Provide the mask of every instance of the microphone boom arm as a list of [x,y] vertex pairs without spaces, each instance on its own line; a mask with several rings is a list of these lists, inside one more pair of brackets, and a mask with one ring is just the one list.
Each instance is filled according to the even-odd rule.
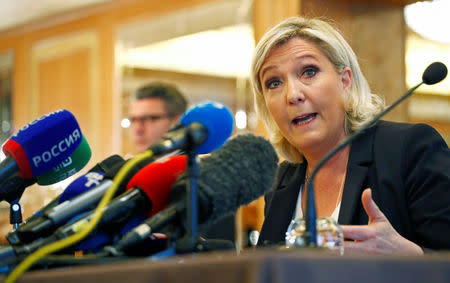
[[417,88],[421,86],[424,82],[422,82],[416,85],[403,95],[403,96],[377,115],[370,121],[362,126],[358,131],[356,131],[343,141],[337,146],[326,154],[324,158],[320,161],[313,171],[310,177],[309,183],[307,185],[307,200],[306,207],[305,228],[304,239],[307,246],[316,247],[317,245],[316,214],[313,180],[317,173],[320,168],[333,156],[339,151],[349,144],[359,136],[365,132],[365,130],[372,126],[383,116],[412,94]]

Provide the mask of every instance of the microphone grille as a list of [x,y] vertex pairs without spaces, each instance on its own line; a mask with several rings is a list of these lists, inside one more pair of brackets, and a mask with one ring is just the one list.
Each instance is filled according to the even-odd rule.
[[422,81],[426,84],[428,85],[432,85],[437,83],[441,81],[446,77],[447,73],[447,68],[443,63],[439,62],[434,62],[428,66],[424,72],[422,77]]
[[223,147],[200,161],[200,177],[198,181],[199,190],[208,195],[212,202],[213,211],[207,222],[210,223],[223,216],[236,210],[241,205],[247,204],[261,196],[271,188],[274,180],[278,162],[278,158],[276,153],[270,142],[261,137],[258,137],[251,134],[243,134],[230,139]]

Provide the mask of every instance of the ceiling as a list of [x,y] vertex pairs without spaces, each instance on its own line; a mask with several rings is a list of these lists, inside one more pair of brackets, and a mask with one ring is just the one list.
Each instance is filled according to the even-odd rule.
[[0,0],[0,31],[6,30],[53,15],[72,10],[83,8],[87,6],[102,3],[109,2],[112,0],[38,0],[40,1],[32,0]]
[[[154,19],[148,23],[141,23],[122,26],[119,30],[118,38],[124,45],[123,64],[130,66],[154,69],[171,70],[175,68],[179,71],[225,76],[245,76],[249,63],[241,58],[247,58],[253,47],[251,28],[246,25],[234,25],[249,22],[251,0],[229,0],[227,1],[218,1],[185,11],[181,11],[158,19]],[[9,29],[55,15],[117,0],[0,0],[0,31]],[[360,3],[381,3],[395,5],[404,5],[418,0],[338,0],[343,2]],[[434,23],[437,18],[448,18],[442,10],[444,16],[436,17],[439,13],[435,11],[435,18],[419,21],[419,27],[424,28],[426,23],[433,22],[435,26],[448,26],[448,24]],[[207,56],[217,54],[229,54],[229,56],[222,56],[224,62],[218,68],[218,63]],[[417,9],[418,13],[411,18],[418,19],[425,11],[425,2]],[[189,44],[195,42],[200,43],[199,38],[204,39],[202,44]],[[450,0],[435,0],[435,2],[445,2]],[[241,16],[235,11],[244,11]],[[432,54],[440,54],[443,58],[442,52],[436,52]],[[230,47],[226,42],[235,44]],[[192,51],[200,56],[193,56]],[[211,52],[211,51],[225,50],[221,52]],[[142,34],[153,35],[143,37]],[[216,38],[228,39],[222,41]],[[192,59],[186,62],[186,57]],[[233,52],[236,47],[240,50]],[[162,34],[167,38],[160,38]],[[247,54],[241,50],[248,50]],[[192,52],[186,55],[187,50]],[[437,32],[442,35],[447,33]],[[211,62],[216,62],[212,67]],[[190,50],[185,46],[191,46]],[[216,72],[210,70],[221,70]],[[174,26],[177,28],[168,29]]]
[[[53,15],[86,7],[86,6],[104,3],[114,1],[112,0],[38,0],[40,1],[32,0],[0,0],[0,31],[6,30],[28,23]],[[338,1],[357,3],[380,3],[405,6],[404,5],[418,1],[419,0],[340,0]]]

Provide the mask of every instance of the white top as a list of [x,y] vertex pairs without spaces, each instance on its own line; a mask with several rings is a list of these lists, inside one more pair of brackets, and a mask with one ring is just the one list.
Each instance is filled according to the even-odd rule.
[[[302,197],[303,183],[300,187],[299,193],[298,196],[296,208],[293,216],[295,217],[293,219],[303,218],[302,203]],[[338,223],[338,219],[340,208],[341,202],[339,202],[332,214],[331,217],[333,219]]]

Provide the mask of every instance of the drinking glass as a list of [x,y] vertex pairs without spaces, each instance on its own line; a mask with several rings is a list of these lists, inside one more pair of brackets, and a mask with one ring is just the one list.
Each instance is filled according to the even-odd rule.
[[[344,243],[343,234],[341,229],[338,223],[332,218],[328,217],[322,218],[316,218],[317,236],[317,247],[327,248],[333,252],[339,255],[344,255]],[[304,240],[305,226],[305,222],[303,218],[298,218],[291,221],[287,231],[285,240],[287,248],[296,247],[306,247],[306,244]]]

